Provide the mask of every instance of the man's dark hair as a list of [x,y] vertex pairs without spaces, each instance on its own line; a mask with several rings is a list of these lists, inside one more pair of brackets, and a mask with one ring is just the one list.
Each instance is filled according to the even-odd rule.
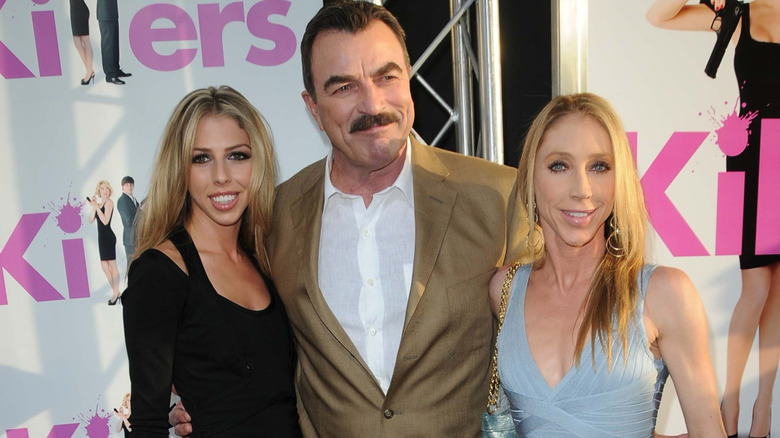
[[121,182],[121,186],[122,186],[129,183],[132,184],[134,184],[134,179],[130,176],[126,176],[122,178]]
[[365,29],[375,20],[379,20],[386,24],[394,33],[402,47],[407,67],[411,65],[405,41],[405,33],[395,17],[384,7],[365,1],[344,0],[328,1],[310,21],[307,26],[301,42],[301,53],[303,78],[305,89],[316,102],[316,97],[311,68],[312,58],[312,47],[317,35],[323,32],[332,30],[346,32],[354,34]]

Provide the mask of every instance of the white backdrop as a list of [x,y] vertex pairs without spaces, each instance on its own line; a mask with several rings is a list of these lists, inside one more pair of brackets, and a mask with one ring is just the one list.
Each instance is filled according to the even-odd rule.
[[[739,95],[733,65],[733,45],[728,48],[715,80],[705,75],[704,68],[715,41],[715,32],[689,32],[664,30],[652,27],[643,17],[653,1],[598,0],[589,2],[588,32],[588,91],[603,95],[611,101],[623,119],[626,129],[637,133],[638,166],[656,233],[652,240],[652,251],[656,262],[681,268],[692,278],[704,302],[711,338],[710,347],[721,394],[725,383],[727,335],[731,314],[740,294],[741,284],[738,257],[725,249],[733,235],[716,236],[718,191],[727,192],[729,185],[718,183],[718,173],[726,171],[724,154],[716,143],[717,137],[714,133],[721,125],[722,119],[734,113]],[[756,341],[747,364],[741,391],[740,431],[746,435],[751,421],[751,409],[757,393],[758,366]],[[675,394],[667,388],[659,421],[659,431],[681,433],[685,428]],[[780,416],[774,415],[773,430],[780,430]],[[774,399],[780,398],[780,388],[775,384]],[[775,191],[776,205],[780,205],[780,193]],[[664,191],[671,204],[663,204]],[[780,170],[780,162],[773,162],[772,167]],[[680,213],[675,222],[675,210]],[[667,188],[665,177],[671,181]]]
[[[91,11],[90,28],[97,82],[88,86],[78,85],[84,71],[71,39],[67,2],[43,0],[0,0],[0,167],[0,337],[0,437],[106,437],[117,421],[109,416],[129,387],[121,321],[121,306],[105,306],[111,291],[99,265],[95,224],[89,224],[81,202],[102,178],[112,182],[117,200],[122,176],[130,174],[136,179],[136,197],[144,197],[154,155],[165,121],[176,102],[187,92],[201,86],[228,84],[245,94],[263,113],[273,130],[282,181],[326,153],[325,141],[300,101],[302,86],[298,45],[306,23],[320,5],[320,0],[119,0],[121,68],[134,74],[123,87],[105,83],[100,66],[100,42],[94,0],[86,0]],[[638,169],[643,176],[656,161],[656,170],[674,168],[675,158],[685,163],[665,192],[691,233],[679,222],[666,222],[662,237],[652,241],[657,262],[682,268],[693,278],[705,304],[712,338],[711,347],[721,390],[725,373],[726,334],[732,310],[741,290],[738,263],[735,255],[716,255],[717,173],[725,170],[725,161],[710,132],[717,128],[716,121],[732,112],[738,96],[729,49],[716,81],[702,73],[714,35],[654,30],[643,18],[650,1],[601,0],[590,2],[588,89],[610,99],[623,117],[628,130],[638,133]],[[748,427],[758,372],[755,351],[749,360],[743,384],[741,425]],[[685,430],[674,392],[668,388],[664,400],[659,430],[671,433]],[[674,132],[701,132],[691,138],[703,138],[689,159],[676,146],[664,150],[680,153],[658,157]],[[118,238],[117,262],[125,279],[121,221],[116,214],[111,224]],[[658,176],[644,180],[651,193],[663,202],[664,184]],[[674,217],[669,207],[654,201],[656,217]]]
[[[116,418],[107,419],[129,388],[120,306],[106,306],[111,291],[99,264],[96,225],[88,223],[89,207],[77,208],[86,196],[91,196],[99,179],[111,181],[115,203],[121,193],[120,180],[125,174],[135,177],[137,199],[145,197],[155,152],[166,121],[175,104],[191,89],[210,85],[229,84],[244,94],[268,120],[274,135],[281,181],[328,152],[300,97],[302,86],[298,48],[305,25],[322,3],[317,0],[131,0],[120,0],[120,67],[133,74],[122,87],[106,83],[102,72],[95,0],[85,0],[91,12],[89,24],[94,55],[95,83],[85,87],[78,84],[85,71],[72,42],[67,0],[0,0],[0,188],[0,347],[0,437],[106,437]],[[110,223],[118,239],[117,260],[124,285],[125,265],[121,221],[117,212]],[[177,29],[172,42],[165,29]],[[220,36],[218,23],[227,21],[230,17]],[[226,11],[221,20],[215,16],[219,10]]]

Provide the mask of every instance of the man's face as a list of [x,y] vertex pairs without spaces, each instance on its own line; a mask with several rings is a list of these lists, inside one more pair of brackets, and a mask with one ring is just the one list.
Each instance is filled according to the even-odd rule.
[[371,172],[384,168],[400,156],[413,124],[414,110],[410,90],[410,77],[402,46],[396,36],[386,24],[377,20],[356,34],[337,31],[327,31],[317,35],[312,48],[312,76],[317,98],[304,91],[302,95],[307,106],[317,122],[320,129],[326,132],[333,146],[334,162],[354,170]]
[[132,183],[126,183],[122,185],[122,188],[123,192],[129,196],[132,196],[134,187],[134,184]]

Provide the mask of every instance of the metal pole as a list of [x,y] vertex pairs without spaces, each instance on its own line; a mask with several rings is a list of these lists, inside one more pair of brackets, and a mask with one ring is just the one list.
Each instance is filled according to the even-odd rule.
[[588,13],[588,0],[553,0],[551,4],[552,8],[552,92],[553,96],[582,92],[587,90],[587,51]]
[[480,82],[481,133],[484,147],[484,158],[495,163],[504,164],[503,133],[501,71],[498,8],[498,0],[479,0],[477,10]]
[[[473,90],[472,86],[470,62],[466,40],[464,36],[468,34],[468,13],[453,27],[451,36],[452,42],[453,74],[454,94],[456,146],[457,152],[466,155],[473,155]],[[450,0],[451,16],[461,7],[462,0]]]

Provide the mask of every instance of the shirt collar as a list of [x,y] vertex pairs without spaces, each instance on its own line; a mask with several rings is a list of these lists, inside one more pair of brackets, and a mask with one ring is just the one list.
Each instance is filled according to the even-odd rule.
[[[413,208],[414,206],[412,167],[411,161],[412,155],[411,149],[412,145],[410,138],[407,138],[404,162],[402,169],[395,181],[388,187],[377,193],[384,193],[392,189],[393,187],[398,188]],[[334,194],[339,194],[345,197],[352,198],[358,197],[358,195],[347,194],[338,189],[333,185],[330,177],[331,172],[333,156],[332,146],[326,158],[325,178],[324,185],[324,199],[325,203],[324,207],[327,206],[328,201]]]

